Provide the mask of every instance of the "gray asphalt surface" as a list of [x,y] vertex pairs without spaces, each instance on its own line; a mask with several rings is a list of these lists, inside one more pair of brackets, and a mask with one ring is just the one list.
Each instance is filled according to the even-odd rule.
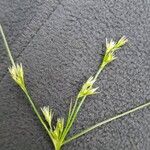
[[[15,0],[0,0],[0,22],[3,26],[14,57],[17,62],[22,62],[24,66],[26,81],[31,94],[37,105],[40,107],[48,105],[55,111],[55,117],[66,115],[70,99],[74,97],[79,90],[83,82],[96,71],[102,58],[105,48],[105,38],[113,38],[117,41],[123,34],[129,39],[129,43],[120,50],[117,54],[118,59],[110,65],[103,71],[98,80],[96,85],[99,86],[99,94],[87,98],[73,129],[70,135],[80,131],[80,130],[119,113],[144,103],[150,99],[150,25],[150,4],[149,0],[113,0],[109,1],[103,0]],[[26,98],[19,88],[11,79],[6,68],[10,65],[1,37],[0,38],[0,150],[52,150],[53,146],[38,120],[26,100]],[[142,110],[101,127],[63,147],[63,150],[150,150],[150,108],[146,108]]]

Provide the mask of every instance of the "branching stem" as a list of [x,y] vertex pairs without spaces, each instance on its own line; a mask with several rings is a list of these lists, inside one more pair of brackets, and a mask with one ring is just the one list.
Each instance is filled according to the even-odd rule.
[[[79,92],[79,97],[76,98],[73,108],[72,107],[72,103],[71,103],[68,116],[67,121],[65,128],[66,129],[62,129],[63,132],[60,134],[60,138],[57,139],[57,141],[54,137],[54,136],[42,118],[32,99],[29,94],[25,85],[23,81],[21,85],[20,86],[28,99],[29,102],[34,112],[43,126],[47,132],[49,136],[53,142],[54,146],[55,146],[55,150],[60,150],[62,145],[66,144],[79,137],[93,130],[94,129],[99,127],[105,124],[127,115],[134,112],[144,108],[148,106],[150,106],[150,102],[148,102],[144,104],[130,110],[122,113],[110,118],[105,120],[90,127],[84,130],[70,138],[66,140],[65,139],[72,126],[74,122],[77,117],[77,115],[86,98],[89,95],[87,94],[82,96],[81,94],[81,97]],[[117,43],[112,40],[111,40],[109,44],[106,40],[106,53],[103,59],[102,63],[99,68],[93,79],[93,76],[92,79],[94,81],[88,80],[87,82],[91,81],[92,82],[92,84],[88,85],[89,87],[87,88],[92,88],[93,85],[97,79],[99,75],[106,65],[116,59],[115,55],[114,57],[114,52],[121,47],[128,41],[124,35]],[[21,80],[23,75],[22,65],[20,66],[22,67],[18,68],[19,66],[16,67],[16,66],[9,47],[3,30],[1,24],[0,26],[0,30],[9,58],[12,64],[12,66],[15,66],[15,69],[21,69],[16,73],[20,73],[18,74],[21,75]],[[12,68],[12,73],[14,73],[14,71]],[[19,85],[20,83],[19,81],[19,83],[17,82]],[[95,95],[94,91],[92,94],[94,93]],[[22,72],[19,71],[21,70]]]
[[[67,124],[61,138],[62,142],[64,140],[71,128],[76,118],[79,111],[85,100],[87,96],[85,96],[80,100],[81,99],[76,99],[73,109],[71,115],[68,120],[67,123]],[[96,81],[98,77],[102,70],[101,66],[95,75],[94,78],[95,82]],[[79,101],[79,105],[78,103]]]

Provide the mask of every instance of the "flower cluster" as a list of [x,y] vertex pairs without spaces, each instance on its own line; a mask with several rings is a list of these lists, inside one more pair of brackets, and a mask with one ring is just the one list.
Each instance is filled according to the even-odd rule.
[[92,87],[95,81],[96,81],[92,75],[83,85],[77,97],[78,98],[79,98],[90,95],[96,94],[96,90],[99,89],[97,88],[99,87],[95,88]]
[[11,75],[11,76],[16,83],[24,90],[25,90],[24,74],[23,68],[21,62],[20,64],[16,64],[9,68],[8,68]]
[[64,129],[64,118],[58,118],[57,120],[56,127],[54,127],[54,129],[51,133],[54,139],[54,140],[59,141],[59,139],[60,139]]
[[52,125],[52,120],[53,116],[52,109],[49,108],[49,106],[43,106],[45,107],[41,108],[41,110],[45,118],[45,119],[50,127],[51,129],[52,127],[51,123]]
[[49,108],[49,106],[43,106],[45,107],[41,108],[41,110],[45,118],[45,119],[47,122],[49,126],[51,135],[52,135],[53,141],[55,145],[55,142],[59,141],[60,138],[63,132],[64,128],[64,118],[59,118],[58,117],[57,122],[55,127],[52,127],[52,123],[53,115],[52,109]]
[[126,37],[124,36],[117,42],[115,42],[111,39],[109,43],[106,38],[106,50],[105,55],[103,59],[103,61],[101,65],[101,69],[102,69],[108,64],[114,60],[118,58],[114,56],[116,55],[114,54],[116,50],[118,50],[120,48],[128,41]]

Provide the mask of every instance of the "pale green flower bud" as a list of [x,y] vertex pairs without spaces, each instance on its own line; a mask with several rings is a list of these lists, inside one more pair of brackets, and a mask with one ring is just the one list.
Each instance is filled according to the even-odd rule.
[[64,118],[58,118],[57,121],[56,126],[54,130],[54,131],[51,132],[53,136],[53,139],[57,141],[61,136],[64,129]]
[[52,125],[50,124],[52,124],[53,114],[52,109],[49,108],[49,106],[43,106],[45,107],[41,108],[41,110],[45,118],[45,119],[48,123],[51,129],[52,129]]
[[121,46],[125,45],[126,42],[127,44],[128,40],[124,35],[117,43],[116,46],[118,48],[123,47]]
[[116,59],[118,58],[116,57],[115,57],[113,52],[110,53],[109,52],[106,56],[105,54],[102,65],[104,68],[105,66],[106,65]]
[[92,76],[85,82],[87,83],[84,83],[78,95],[78,99],[79,98],[90,95],[96,94],[96,90],[99,88],[94,88],[92,87],[95,81],[95,80]]
[[116,50],[118,50],[120,48],[128,41],[126,37],[124,36],[117,42],[115,42],[111,39],[109,43],[106,38],[106,50],[105,55],[103,59],[102,66],[101,64],[101,69],[102,69],[108,64],[114,60],[118,58],[114,56],[116,55],[114,54]]
[[106,53],[108,53],[115,48],[116,43],[115,43],[112,38],[110,41],[109,43],[106,37]]
[[64,128],[64,118],[58,118],[57,120],[56,129],[60,131],[61,134]]
[[16,64],[9,68],[8,68],[11,75],[11,76],[16,83],[24,90],[25,90],[24,74],[23,68],[21,62],[20,64]]

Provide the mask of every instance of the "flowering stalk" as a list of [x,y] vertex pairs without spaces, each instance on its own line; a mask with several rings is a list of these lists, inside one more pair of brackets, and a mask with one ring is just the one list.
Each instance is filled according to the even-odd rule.
[[12,56],[1,25],[0,26],[0,31],[2,35],[6,49],[12,65],[13,66],[9,67],[9,71],[13,80],[18,84],[25,94],[27,96],[28,100],[32,107],[34,112],[47,132],[53,143],[54,144],[55,150],[60,150],[63,145],[68,143],[77,138],[89,132],[94,129],[114,120],[115,120],[129,114],[141,109],[150,105],[150,102],[147,102],[147,103],[120,114],[105,120],[90,127],[71,137],[72,138],[67,138],[67,136],[73,125],[81,108],[82,105],[88,96],[92,95],[97,94],[98,87],[95,88],[94,85],[98,77],[104,68],[113,61],[117,59],[116,55],[115,57],[115,52],[119,49],[128,41],[124,35],[118,42],[114,42],[112,39],[109,43],[106,38],[106,51],[102,62],[95,76],[91,76],[82,86],[81,89],[77,95],[76,98],[74,105],[73,105],[72,101],[71,101],[68,114],[68,117],[66,121],[66,123],[63,117],[58,118],[56,123],[54,127],[52,123],[53,121],[53,112],[50,108],[49,106],[44,106],[41,110],[45,119],[45,120],[42,118],[35,105],[30,95],[29,94],[25,84],[23,67],[21,63],[19,64],[15,63]]
[[5,46],[9,57],[12,64],[12,66],[8,68],[9,71],[13,80],[18,84],[25,94],[28,99],[28,100],[31,105],[33,110],[39,119],[41,123],[47,132],[50,137],[52,137],[51,133],[50,133],[48,128],[44,121],[40,115],[31,97],[32,96],[30,96],[25,84],[24,75],[24,71],[21,63],[19,64],[15,63],[13,58],[9,47],[2,27],[0,24],[0,30]]

